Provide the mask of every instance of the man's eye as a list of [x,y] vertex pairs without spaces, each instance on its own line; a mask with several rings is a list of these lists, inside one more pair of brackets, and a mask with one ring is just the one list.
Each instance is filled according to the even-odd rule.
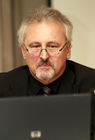
[[50,48],[56,48],[58,47],[54,45],[50,45]]
[[34,48],[39,48],[41,47],[37,45],[35,46],[31,46]]
[[33,45],[35,46],[32,45],[29,47],[35,49],[36,47],[36,49],[41,47],[38,45]]

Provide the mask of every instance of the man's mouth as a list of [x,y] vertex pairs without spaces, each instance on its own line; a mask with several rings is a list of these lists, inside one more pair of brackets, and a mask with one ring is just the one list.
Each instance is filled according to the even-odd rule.
[[43,64],[38,67],[50,67],[52,65],[47,64]]
[[40,65],[40,67],[50,67],[52,65],[48,64],[44,64]]

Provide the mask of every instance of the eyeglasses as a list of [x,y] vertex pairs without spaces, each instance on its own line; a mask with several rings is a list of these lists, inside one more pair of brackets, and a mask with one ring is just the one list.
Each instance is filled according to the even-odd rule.
[[56,55],[63,50],[65,46],[68,46],[68,40],[60,49],[59,46],[55,45],[48,45],[46,49],[41,49],[43,48],[39,45],[35,45],[28,48],[27,48],[25,44],[23,43],[24,46],[27,51],[28,52],[32,55],[35,54],[36,55],[40,55],[43,50],[45,50],[48,54],[52,55]]

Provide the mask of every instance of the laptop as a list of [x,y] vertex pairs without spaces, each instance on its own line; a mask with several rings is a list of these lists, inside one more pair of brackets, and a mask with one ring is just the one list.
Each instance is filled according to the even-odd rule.
[[91,103],[91,98],[89,94],[83,94],[77,95],[73,94],[75,95],[63,95],[43,97],[44,96],[35,97],[31,97],[1,98],[0,101],[0,140],[90,140],[90,117],[91,111],[90,107]]

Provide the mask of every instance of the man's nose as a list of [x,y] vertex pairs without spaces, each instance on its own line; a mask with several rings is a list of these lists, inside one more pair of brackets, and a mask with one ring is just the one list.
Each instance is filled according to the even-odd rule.
[[47,60],[49,57],[49,53],[48,55],[47,49],[42,49],[40,54],[40,58],[44,60]]

